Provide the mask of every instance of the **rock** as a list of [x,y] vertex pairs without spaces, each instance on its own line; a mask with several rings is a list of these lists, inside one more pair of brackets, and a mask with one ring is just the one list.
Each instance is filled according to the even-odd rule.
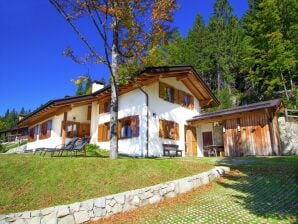
[[98,207],[94,208],[94,216],[97,217],[101,217],[105,216],[107,211],[106,210],[105,208],[101,208]]
[[30,212],[23,212],[22,214],[22,218],[23,218],[27,219],[31,217],[30,214]]
[[41,212],[40,210],[34,210],[36,211],[31,211],[31,217],[36,217],[40,216]]
[[51,213],[51,214],[44,216],[41,221],[41,224],[57,224],[57,218],[55,213]]
[[88,200],[87,200],[83,202],[81,202],[80,206],[80,210],[83,211],[89,211],[93,209],[94,204],[94,200],[92,199]]
[[4,215],[0,215],[0,221],[5,219],[6,216]]
[[10,215],[6,215],[5,219],[7,220],[5,221],[11,222],[15,221],[17,219],[16,214],[8,214]]
[[202,173],[201,176],[201,183],[204,185],[209,183],[209,178],[207,173],[205,172],[206,173]]
[[75,224],[76,223],[78,224],[83,223],[89,221],[90,219],[89,215],[87,211],[81,211],[74,213]]
[[137,206],[140,204],[140,200],[138,196],[134,196],[131,202],[132,205]]
[[111,212],[114,214],[121,212],[122,212],[123,208],[123,206],[119,204],[116,204],[116,206],[115,204],[113,208],[112,206]]
[[179,180],[179,192],[177,193],[184,193],[192,189],[192,183],[190,182],[186,179],[181,179],[183,180]]
[[172,191],[172,192],[167,193],[165,196],[165,198],[172,198],[176,196],[176,193]]
[[152,204],[159,202],[161,199],[162,198],[158,195],[155,195],[149,199],[149,203]]
[[108,204],[112,207],[116,204],[116,200],[115,199],[111,199]]
[[69,214],[69,211],[68,206],[64,205],[63,206],[59,206],[58,208],[57,215],[58,218],[61,217],[65,216]]
[[40,224],[41,222],[41,218],[39,217],[34,217],[26,220],[27,222],[27,224]]
[[12,223],[14,224],[26,224],[25,220],[23,219],[18,219],[14,222]]
[[103,208],[107,205],[106,204],[105,198],[98,198],[94,200],[94,206],[98,208]]
[[73,216],[72,215],[68,215],[64,217],[60,219],[59,218],[58,224],[75,224],[75,221]]
[[149,191],[145,191],[147,192],[143,193],[142,198],[141,196],[142,200],[150,198],[153,196],[153,193]]
[[51,213],[55,213],[55,207],[48,207],[50,208],[46,208],[42,210],[41,209],[41,214],[44,216],[50,214]]
[[115,195],[114,198],[115,199],[117,203],[122,204],[124,204],[125,200],[125,195],[123,194],[117,194],[119,195]]
[[90,212],[89,210],[89,214],[88,212],[90,218],[94,218],[95,217],[94,212],[92,209]]
[[78,202],[76,203],[70,204],[69,207],[70,212],[73,213],[79,211],[80,207],[80,203]]
[[0,224],[8,224],[10,223],[4,220],[0,220]]

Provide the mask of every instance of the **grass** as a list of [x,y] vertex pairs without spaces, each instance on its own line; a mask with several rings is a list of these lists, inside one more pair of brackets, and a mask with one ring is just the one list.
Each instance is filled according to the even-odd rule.
[[158,204],[147,206],[130,212],[122,213],[96,222],[93,224],[114,223],[213,223],[298,223],[298,156],[290,157],[274,157],[252,158],[226,159],[217,162],[218,164],[229,165],[232,169],[231,173],[222,178],[217,181],[188,193],[184,194],[172,199],[168,199]]
[[214,166],[213,160],[185,159],[183,158],[171,159],[162,158],[158,159],[141,159],[125,157],[123,156],[116,160],[110,160],[106,152],[102,151],[90,150],[87,157],[53,157],[28,154],[18,155],[14,154],[8,155],[1,155],[0,170],[0,214],[38,209],[61,204],[66,204],[87,199],[121,192],[152,185],[171,180],[195,174],[208,170]]

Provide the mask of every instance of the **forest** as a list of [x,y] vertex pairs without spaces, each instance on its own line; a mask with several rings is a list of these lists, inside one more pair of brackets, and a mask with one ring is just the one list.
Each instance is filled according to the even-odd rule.
[[[147,66],[182,65],[192,65],[217,96],[221,103],[219,107],[211,109],[214,110],[232,107],[270,99],[282,98],[285,107],[298,109],[298,87],[297,57],[298,51],[298,1],[294,0],[249,0],[249,8],[241,19],[236,16],[228,0],[216,0],[213,7],[213,11],[209,21],[204,21],[201,15],[197,13],[195,22],[184,38],[177,29],[168,34],[167,41],[161,45],[153,45],[142,63],[123,62],[120,66],[119,73],[124,81],[132,74],[142,67]],[[91,79],[89,74],[72,81],[77,87],[76,96],[91,93]],[[14,110],[8,112],[0,118],[0,130],[13,127],[17,122],[19,113]],[[20,111],[21,114],[25,114],[29,111]]]
[[243,17],[239,20],[233,13],[233,9],[227,0],[217,0],[214,5],[212,15],[208,23],[202,20],[202,16],[198,14],[192,28],[188,32],[186,37],[182,37],[177,29],[174,33],[169,43],[159,48],[152,49],[147,59],[147,65],[192,65],[216,94],[221,102],[220,108],[224,108],[277,98],[282,98],[285,106],[291,108],[298,108],[298,93],[297,89],[298,81],[297,65],[298,29],[298,1],[292,0],[249,0],[249,8]]

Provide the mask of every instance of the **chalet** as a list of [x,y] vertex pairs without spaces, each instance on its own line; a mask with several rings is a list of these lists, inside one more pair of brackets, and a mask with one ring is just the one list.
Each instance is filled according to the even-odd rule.
[[[159,157],[164,155],[165,146],[174,146],[182,152],[182,156],[204,156],[205,146],[217,146],[224,145],[226,156],[247,155],[270,155],[279,153],[278,136],[278,130],[275,124],[275,116],[280,107],[280,101],[273,102],[268,106],[256,106],[251,109],[244,107],[244,111],[237,112],[237,108],[217,113],[202,113],[203,109],[219,105],[219,101],[193,68],[189,66],[166,66],[164,67],[149,67],[134,75],[128,83],[119,87],[118,124],[119,153],[134,156]],[[64,144],[72,138],[90,136],[90,143],[96,144],[105,149],[109,149],[110,112],[110,104],[111,90],[110,86],[104,86],[100,83],[93,83],[91,94],[77,97],[67,97],[50,101],[20,121],[17,126],[29,126],[29,142],[27,148],[32,149],[43,147],[54,147],[59,144]],[[239,124],[241,133],[241,141],[244,139],[242,132],[247,136],[258,136],[258,132],[263,134],[261,138],[249,137],[250,141],[244,143],[234,137],[234,131],[239,137]],[[256,144],[254,148],[248,147],[252,141]],[[244,129],[245,125],[249,125],[249,129]],[[245,115],[256,117],[252,122],[252,118]],[[255,125],[256,129],[252,129],[251,125]],[[260,147],[259,152],[255,147]],[[234,145],[230,142],[236,141]],[[260,151],[264,149],[266,153]]]

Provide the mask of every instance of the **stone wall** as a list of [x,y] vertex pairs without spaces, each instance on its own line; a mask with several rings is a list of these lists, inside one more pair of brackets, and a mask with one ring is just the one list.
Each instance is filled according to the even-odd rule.
[[217,167],[208,171],[192,176],[140,189],[88,200],[67,205],[61,205],[44,209],[10,214],[8,215],[0,215],[0,224],[8,224],[12,223],[17,224],[77,224],[106,217],[118,213],[126,211],[150,204],[156,203],[164,199],[174,197],[179,194],[184,193],[193,189],[209,183],[210,182],[224,174],[229,172],[229,167]]
[[279,122],[280,136],[282,150],[282,154],[285,155],[289,155],[298,154],[298,119],[293,118],[289,118],[287,122],[285,118],[286,117],[279,117],[278,122]]

